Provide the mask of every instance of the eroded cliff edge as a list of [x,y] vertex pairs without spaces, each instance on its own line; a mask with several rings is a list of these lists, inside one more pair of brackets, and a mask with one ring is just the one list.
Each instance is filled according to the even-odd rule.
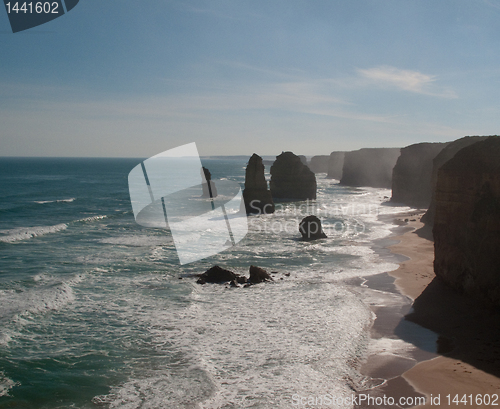
[[400,155],[400,148],[365,148],[359,150],[345,153],[342,175],[340,182],[342,185],[353,186],[361,186],[387,188],[391,188],[392,182],[392,172],[397,160]]
[[453,288],[489,305],[500,306],[500,137],[493,136],[462,149],[439,169],[435,194],[435,215],[433,232],[435,244],[435,255],[434,268],[436,275]]
[[435,194],[439,169],[448,161],[455,156],[458,151],[479,141],[484,140],[489,136],[466,136],[450,143],[437,154],[433,161],[433,165],[431,181],[431,190],[432,192],[431,199],[428,210],[422,218],[421,220],[427,225],[432,226],[434,222],[436,202],[435,201]]
[[428,208],[432,195],[432,187],[431,183],[433,168],[433,160],[449,143],[417,143],[401,149],[401,153],[393,169],[392,184],[392,202],[405,204],[412,207],[421,208]]

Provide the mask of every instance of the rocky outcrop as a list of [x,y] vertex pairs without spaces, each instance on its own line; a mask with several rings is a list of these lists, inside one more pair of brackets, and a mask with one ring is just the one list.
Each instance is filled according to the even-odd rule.
[[322,227],[321,221],[316,215],[311,215],[306,217],[300,222],[299,227],[299,231],[302,235],[302,239],[307,241],[319,239],[323,238],[327,238],[326,234],[323,232]]
[[225,269],[217,265],[215,265],[208,270],[204,273],[199,275],[198,284],[213,283],[218,283],[229,282],[237,279],[239,276],[233,272]]
[[[197,284],[216,283],[230,283],[230,287],[239,287],[239,284],[245,284],[245,287],[255,284],[268,281],[273,281],[273,279],[267,272],[267,271],[259,267],[251,265],[249,269],[250,274],[249,278],[235,273],[229,270],[223,268],[217,265],[215,265],[204,273],[198,275]],[[288,276],[291,274],[286,274],[284,275]]]
[[329,155],[318,155],[312,157],[308,165],[308,166],[312,172],[316,173],[327,173],[328,169]]
[[337,152],[335,151],[330,154],[328,162],[327,178],[340,180],[342,177],[342,173],[344,162],[345,152]]
[[438,172],[441,166],[454,157],[457,152],[464,148],[482,140],[485,140],[489,136],[466,136],[450,143],[437,155],[433,161],[433,168],[431,180],[431,187],[432,195],[428,210],[421,219],[426,225],[432,226],[434,222],[435,212],[435,191],[437,183]]
[[365,148],[359,150],[345,153],[342,175],[340,182],[342,185],[353,186],[363,186],[385,188],[391,188],[392,184],[392,172],[400,153],[400,148]]
[[393,169],[392,180],[392,196],[391,201],[418,208],[428,208],[432,194],[432,187],[431,183],[433,164],[434,159],[449,143],[420,143],[401,148],[401,153]]
[[251,265],[249,270],[250,276],[248,281],[253,284],[255,284],[267,281],[273,281],[272,277],[263,269],[259,267]]
[[439,169],[436,187],[435,200],[436,205],[434,227],[435,256],[434,267],[436,275],[448,284],[461,292],[476,298],[480,302],[485,302],[491,305],[500,306],[500,137],[491,137],[462,149]]
[[308,166],[308,164],[307,157],[304,155],[298,155],[298,156],[303,164],[307,166]]
[[271,193],[268,189],[267,182],[264,175],[264,167],[262,159],[260,156],[254,153],[249,160],[246,168],[245,177],[245,187],[243,194],[246,212],[248,214],[267,214],[274,213],[275,207]]
[[304,165],[299,157],[291,152],[282,152],[277,158],[270,170],[271,175],[270,188],[273,199],[278,200],[303,200],[316,198],[316,181],[315,174],[305,165]]
[[206,168],[202,166],[202,197],[209,198],[209,197],[214,198],[218,196],[217,190],[215,184],[211,179],[211,175],[210,171]]

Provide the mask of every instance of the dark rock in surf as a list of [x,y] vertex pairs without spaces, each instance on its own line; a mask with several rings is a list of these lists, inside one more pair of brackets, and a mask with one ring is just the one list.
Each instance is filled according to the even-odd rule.
[[267,281],[273,281],[272,277],[263,269],[259,267],[255,266],[251,265],[253,266],[250,266],[250,275],[249,282],[253,284],[255,284]]
[[322,230],[321,220],[317,217],[312,215],[306,217],[300,222],[299,226],[299,230],[302,236],[302,240],[314,240],[323,238],[327,238],[326,234]]
[[215,265],[208,270],[204,273],[199,275],[199,278],[197,282],[198,284],[213,283],[219,283],[230,282],[237,279],[238,275],[233,272],[220,267],[221,266]]

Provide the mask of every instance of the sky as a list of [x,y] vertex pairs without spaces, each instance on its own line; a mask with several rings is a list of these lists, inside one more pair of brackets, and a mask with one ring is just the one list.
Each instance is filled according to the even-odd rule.
[[200,155],[276,155],[285,150],[309,156],[368,147],[401,147],[421,142],[446,142],[468,135],[500,134],[500,0],[205,0],[81,0],[73,10],[55,20],[23,32],[12,33],[5,10],[0,10],[0,156],[145,157],[195,141]]

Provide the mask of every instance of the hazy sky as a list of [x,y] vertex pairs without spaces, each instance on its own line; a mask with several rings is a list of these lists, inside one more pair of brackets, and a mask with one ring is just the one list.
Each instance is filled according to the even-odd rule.
[[201,155],[277,154],[284,150],[311,155],[369,147],[398,147],[424,141],[448,141],[467,135],[500,134],[500,0],[419,0],[375,1],[217,0],[197,1],[143,0],[83,0],[67,14],[41,26],[12,35],[5,10],[0,9],[0,156],[123,156],[146,157],[189,142],[196,142]]

